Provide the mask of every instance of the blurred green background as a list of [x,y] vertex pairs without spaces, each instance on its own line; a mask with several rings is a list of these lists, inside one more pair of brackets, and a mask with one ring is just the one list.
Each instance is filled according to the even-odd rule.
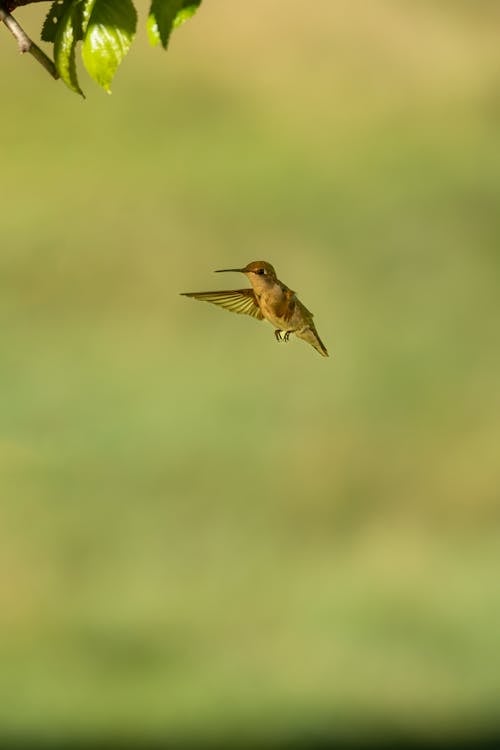
[[[499,285],[500,271],[500,6],[495,2],[317,0],[311,13],[298,1],[213,2],[174,35],[167,55],[148,47],[144,30],[146,2],[140,2],[140,35],[107,96],[81,72],[85,102],[51,79],[30,57],[20,58],[9,32],[0,27],[2,82],[0,364],[0,732],[96,733],[178,737],[281,736],[319,730],[359,738],[398,730],[416,736],[462,735],[496,726],[500,693],[500,428]],[[212,275],[212,271],[265,258],[311,310],[332,357],[326,360],[298,339],[277,346],[271,326],[181,297],[178,292],[245,285],[243,278]],[[19,20],[37,37],[46,5],[17,12]]]

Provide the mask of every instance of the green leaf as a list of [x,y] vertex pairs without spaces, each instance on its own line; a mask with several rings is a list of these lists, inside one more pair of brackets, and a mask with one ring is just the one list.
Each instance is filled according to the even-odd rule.
[[180,25],[193,15],[201,4],[201,0],[152,0],[149,14],[147,22],[147,30],[150,43],[154,46],[161,43],[165,50],[168,44],[169,38],[172,30]]
[[54,43],[58,24],[62,19],[67,8],[72,4],[72,0],[55,0],[51,6],[43,24],[41,35],[41,40]]
[[77,43],[82,37],[82,7],[81,0],[66,0],[58,7],[62,9],[55,26],[54,45],[54,60],[58,73],[69,88],[83,96],[77,77],[75,58],[75,48]]
[[178,28],[180,26],[193,16],[196,12],[201,3],[201,0],[190,1],[192,2],[184,2],[183,7],[177,14],[173,24],[174,28]]
[[109,93],[111,82],[118,67],[129,50],[135,35],[137,20],[136,10],[131,0],[86,0],[84,10],[84,19],[83,24],[84,32],[82,54],[84,64],[91,77]]

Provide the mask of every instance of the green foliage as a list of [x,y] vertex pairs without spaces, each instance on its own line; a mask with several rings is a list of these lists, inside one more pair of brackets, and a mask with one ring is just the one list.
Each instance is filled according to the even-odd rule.
[[[42,39],[54,44],[54,61],[58,72],[62,79],[71,90],[83,95],[77,78],[75,54],[78,42],[82,41],[82,60],[90,76],[109,93],[114,75],[130,48],[135,36],[137,24],[137,14],[132,0],[55,0],[48,13],[42,29]],[[147,22],[148,37],[152,45],[160,44],[166,49],[171,32],[194,14],[202,0],[152,0]]]
[[76,71],[75,52],[76,44],[82,37],[82,8],[80,3],[74,3],[73,0],[66,0],[61,6],[62,12],[55,28],[54,51],[54,58],[57,69],[62,79],[66,84],[70,88],[77,93],[84,94],[79,86]]
[[109,92],[111,82],[118,67],[129,50],[135,35],[137,20],[136,10],[131,0],[123,0],[119,3],[109,3],[109,0],[96,0],[93,4],[85,31],[82,50],[82,56],[86,69],[96,82]]
[[172,29],[183,23],[194,14],[201,3],[201,0],[152,0],[150,12],[148,18],[147,26],[149,39],[152,45],[156,45],[160,42],[165,50],[167,46]]

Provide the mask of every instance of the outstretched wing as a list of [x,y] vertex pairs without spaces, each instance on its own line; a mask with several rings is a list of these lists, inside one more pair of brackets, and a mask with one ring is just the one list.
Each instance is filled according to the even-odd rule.
[[211,302],[228,310],[236,313],[249,315],[257,319],[263,319],[263,316],[258,305],[253,289],[249,288],[238,290],[217,291],[209,292],[201,292],[183,293],[183,296],[188,296],[203,301]]

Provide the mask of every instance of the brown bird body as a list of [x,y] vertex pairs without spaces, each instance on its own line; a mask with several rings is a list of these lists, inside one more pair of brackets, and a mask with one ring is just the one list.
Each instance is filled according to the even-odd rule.
[[198,292],[182,293],[186,296],[216,304],[232,312],[247,314],[260,320],[266,319],[274,326],[276,339],[287,341],[291,333],[311,344],[322,356],[328,356],[327,350],[319,336],[313,322],[313,315],[299,300],[294,292],[278,280],[273,266],[265,261],[254,261],[241,269],[225,269],[216,272],[243,272],[251,283],[251,288],[206,292]]

